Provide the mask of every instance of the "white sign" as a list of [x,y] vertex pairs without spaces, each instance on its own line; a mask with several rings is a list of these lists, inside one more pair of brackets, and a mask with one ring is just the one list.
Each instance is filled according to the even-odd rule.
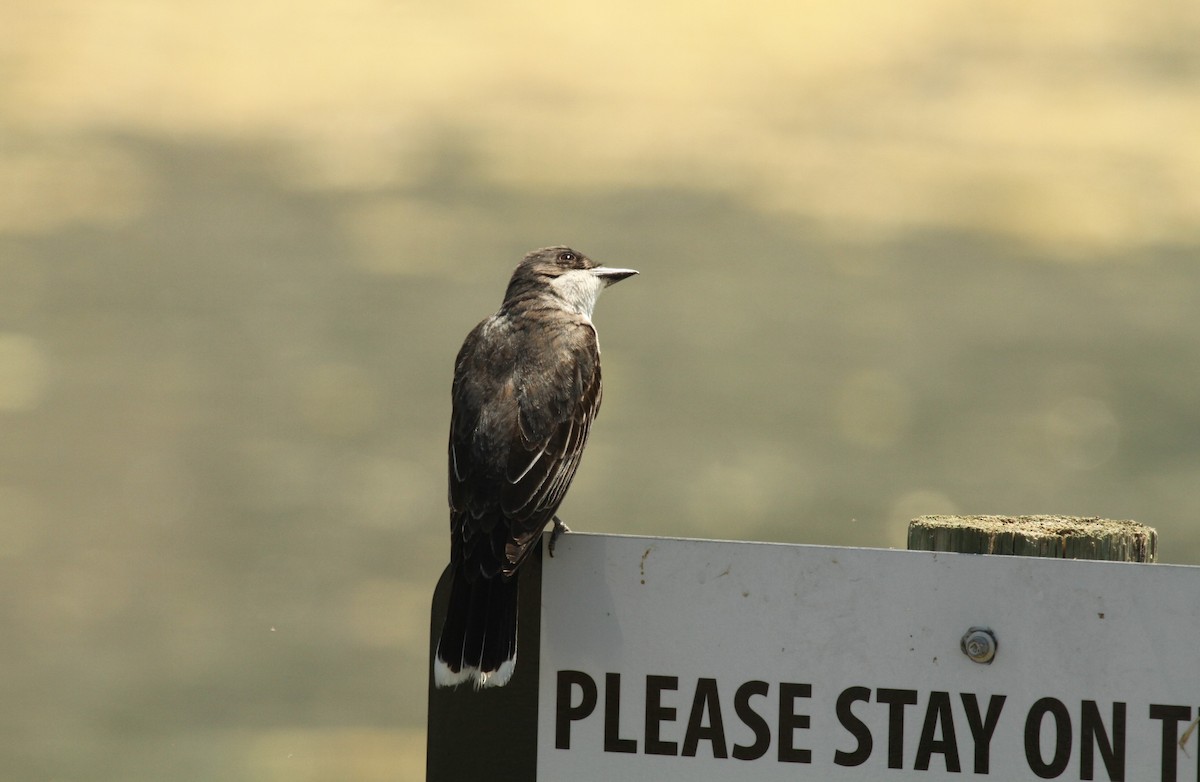
[[[1188,734],[1200,712],[1200,568],[1191,567],[827,547],[664,539],[570,533],[559,541],[555,557],[543,559],[537,770],[538,780],[854,780],[858,782],[948,779],[1040,780],[1199,780],[1200,729]],[[960,646],[971,628],[987,628],[998,644],[991,663],[974,662]]]

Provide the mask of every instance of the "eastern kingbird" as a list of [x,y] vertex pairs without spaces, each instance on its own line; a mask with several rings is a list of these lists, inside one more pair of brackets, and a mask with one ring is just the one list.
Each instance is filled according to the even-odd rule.
[[533,550],[548,523],[554,522],[549,549],[566,528],[555,514],[573,478],[601,401],[600,353],[591,315],[601,290],[638,272],[630,269],[606,268],[567,246],[555,246],[530,252],[515,269],[499,311],[471,330],[457,356],[452,391],[453,406],[449,442],[449,491],[452,583],[448,608],[434,662],[434,681],[439,688],[472,681],[476,688],[506,685],[514,671],[517,645],[518,570]]

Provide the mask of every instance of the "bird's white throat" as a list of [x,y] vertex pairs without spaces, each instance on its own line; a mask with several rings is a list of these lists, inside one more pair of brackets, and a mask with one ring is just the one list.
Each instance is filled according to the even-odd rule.
[[551,287],[568,308],[590,319],[599,296],[605,285],[605,281],[589,270],[576,269],[562,273],[551,281]]

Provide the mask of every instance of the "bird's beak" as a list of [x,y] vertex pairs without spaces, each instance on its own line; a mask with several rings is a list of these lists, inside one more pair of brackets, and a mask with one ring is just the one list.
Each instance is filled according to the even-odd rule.
[[597,267],[591,270],[593,274],[604,282],[607,287],[631,276],[638,274],[636,270],[629,269],[602,267]]

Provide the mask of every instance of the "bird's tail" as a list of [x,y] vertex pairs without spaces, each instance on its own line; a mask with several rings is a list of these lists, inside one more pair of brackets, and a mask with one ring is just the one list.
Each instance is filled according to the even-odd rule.
[[505,579],[498,575],[492,578],[477,577],[471,582],[464,575],[461,567],[456,567],[452,578],[449,602],[434,661],[434,680],[438,687],[456,686],[467,681],[473,682],[475,688],[505,686],[515,670],[517,641],[518,582],[516,577]]

